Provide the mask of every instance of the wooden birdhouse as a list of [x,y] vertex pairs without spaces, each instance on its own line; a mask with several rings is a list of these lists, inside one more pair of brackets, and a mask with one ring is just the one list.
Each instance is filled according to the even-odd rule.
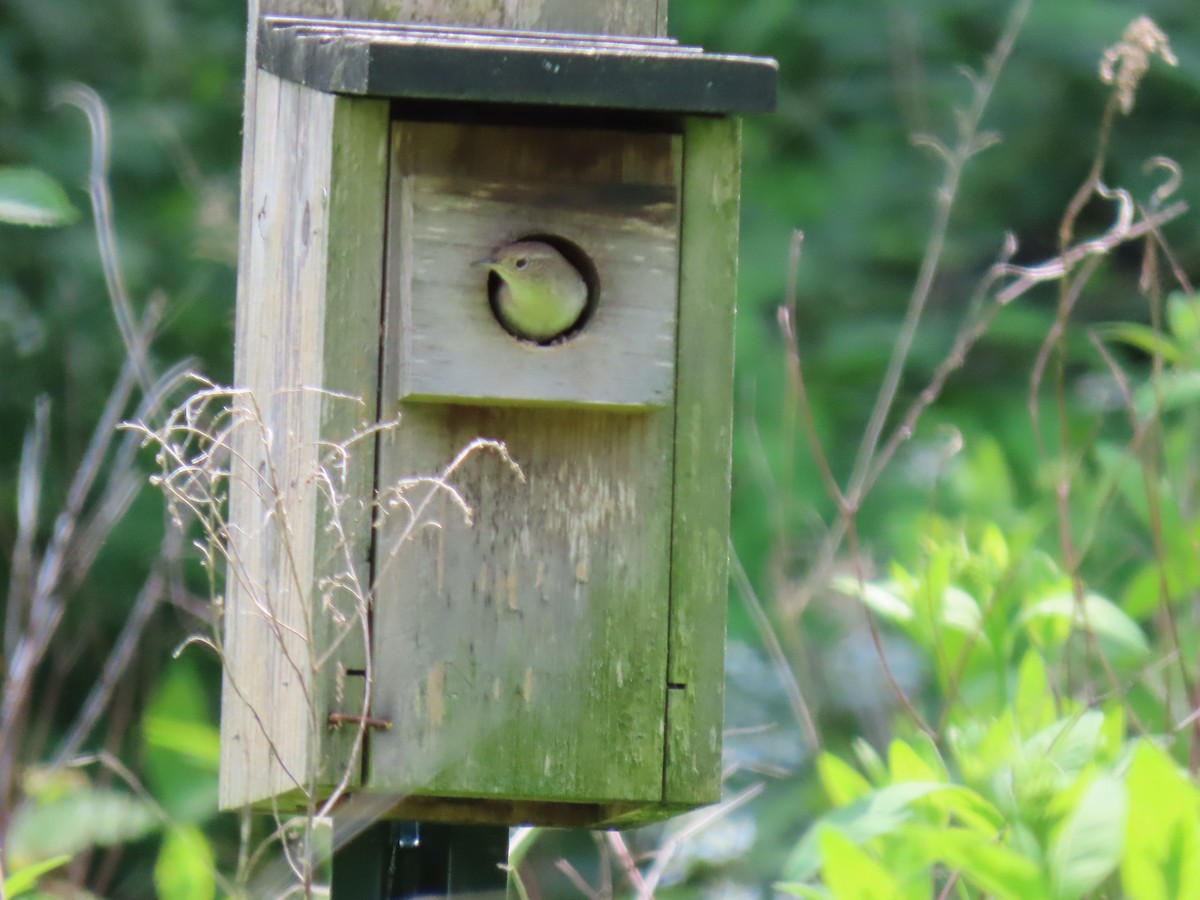
[[[454,821],[595,825],[646,820],[714,801],[719,797],[739,178],[739,113],[767,111],[774,104],[774,61],[707,54],[673,41],[264,17],[259,26],[257,95],[246,128],[252,213],[243,225],[236,376],[247,426],[234,440],[230,569],[225,612],[222,805],[292,807],[339,792],[377,795],[393,816]],[[498,315],[504,279],[476,264],[515,242],[552,247],[576,272],[587,293],[578,316],[553,335],[521,336]],[[451,467],[461,449],[488,440]]]

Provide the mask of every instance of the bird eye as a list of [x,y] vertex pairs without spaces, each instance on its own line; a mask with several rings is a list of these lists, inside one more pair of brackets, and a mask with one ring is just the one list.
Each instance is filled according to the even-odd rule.
[[529,262],[528,258],[524,257],[520,257],[514,261],[514,267],[518,270],[523,270],[528,266]]

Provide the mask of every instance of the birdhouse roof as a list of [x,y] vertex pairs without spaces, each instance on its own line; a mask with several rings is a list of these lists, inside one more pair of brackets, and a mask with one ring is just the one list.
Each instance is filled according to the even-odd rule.
[[775,106],[777,65],[774,59],[709,53],[665,38],[632,38],[267,16],[259,20],[258,67],[278,76],[327,93],[437,101],[614,110],[675,114],[727,115],[770,112]]

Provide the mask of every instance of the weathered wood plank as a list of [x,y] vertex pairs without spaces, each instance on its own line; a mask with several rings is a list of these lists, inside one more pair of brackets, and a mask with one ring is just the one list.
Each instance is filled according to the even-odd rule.
[[[400,300],[417,270],[410,243],[389,253],[385,341],[381,394],[383,414],[402,410],[401,426],[380,440],[380,485],[383,490],[402,479],[437,472],[468,442],[481,437],[503,441],[527,475],[522,483],[503,462],[487,454],[471,460],[450,480],[477,515],[471,528],[442,491],[426,513],[437,524],[403,540],[406,517],[395,514],[378,529],[376,560],[381,574],[372,643],[379,675],[372,714],[394,721],[393,729],[372,735],[369,782],[375,791],[587,803],[657,801],[661,791],[665,689],[673,418],[672,407],[633,416],[591,411],[399,403],[400,380],[416,324]],[[610,184],[619,198],[621,180],[678,179],[677,150],[670,140],[630,146],[615,154],[593,141],[535,131],[536,141],[467,142],[472,154],[448,153],[445,139],[413,144],[405,170],[447,176],[459,168],[496,183],[521,182],[537,171],[569,199],[573,185]],[[416,226],[402,178],[393,176],[389,234],[411,234]],[[654,301],[675,304],[673,277],[666,297]],[[607,347],[619,361],[619,343]]]
[[[398,292],[399,315],[408,325],[398,333],[403,345],[387,344],[386,354],[400,354],[400,398],[496,405],[594,406],[639,409],[669,405],[673,394],[678,260],[678,137],[673,135],[397,122],[393,139],[393,198],[397,210],[390,240],[390,289]],[[497,321],[488,303],[487,272],[471,265],[501,245],[537,234],[568,239],[592,260],[598,291],[593,311],[580,332],[557,346],[541,347],[515,339]]]
[[[372,441],[362,443],[344,471],[328,458],[328,442],[345,440],[375,418],[387,123],[386,103],[353,103],[264,77],[257,89],[255,169],[252,174],[254,222],[242,260],[235,378],[245,394],[238,403],[246,422],[237,436],[231,491],[231,562],[227,579],[225,687],[222,716],[221,804],[228,808],[300,788],[311,792],[338,779],[352,762],[350,737],[324,727],[330,707],[356,692],[345,672],[364,668],[365,642],[347,586],[351,570],[366,584],[371,531],[368,498],[373,476]],[[327,474],[331,486],[358,498],[332,513],[319,484]]]
[[[382,307],[389,115],[386,101],[364,102],[338,98],[333,103],[333,144],[329,182],[328,238],[324,304],[323,390],[320,432],[323,441],[345,442],[375,423],[378,412],[379,339]],[[318,490],[316,563],[313,571],[317,646],[322,649],[319,677],[321,714],[339,711],[362,715],[370,706],[364,692],[369,671],[366,603],[370,595],[375,453],[374,436],[353,442],[343,457],[339,452],[326,466],[333,491],[340,497],[335,515],[324,491]],[[362,768],[355,727],[344,727],[322,738],[320,784],[336,784],[347,766],[355,766],[354,785]],[[323,658],[335,644],[338,651]]]
[[[309,727],[304,641],[292,636],[304,628],[301,606],[271,588],[279,576],[271,549],[281,541],[269,515],[273,503],[256,480],[259,473],[267,473],[270,450],[254,427],[241,428],[235,438],[230,484],[230,563],[227,569],[224,615],[225,652],[219,798],[223,808],[238,805],[298,787],[305,781]],[[271,308],[281,305],[280,288],[290,263],[291,214],[287,167],[274,164],[272,131],[288,134],[297,131],[301,88],[276,80],[261,79],[253,117],[260,125],[252,157],[262,167],[255,172],[253,204],[258,209],[270,197],[263,227],[249,229],[240,264],[240,297],[255,297],[257,302],[238,302],[235,379],[254,396],[270,396],[270,355],[277,337]],[[259,412],[255,400],[237,404],[239,417],[272,421],[271,409]]]
[[408,404],[400,427],[380,444],[382,484],[438,469],[468,442],[480,436],[504,441],[526,474],[523,484],[504,463],[485,452],[466,464],[451,481],[476,512],[472,528],[443,493],[431,504],[427,517],[438,524],[400,543],[405,516],[395,516],[380,529],[378,555],[382,573],[372,643],[379,677],[372,711],[396,725],[372,737],[369,780],[374,789],[401,792],[583,802],[657,800],[661,787],[669,544],[672,413],[669,409],[638,416],[558,410],[492,409]]
[[576,0],[538,0],[534,2],[504,2],[496,0],[343,0],[339,17],[446,25],[472,25],[486,27],[622,35],[665,35],[667,26],[667,0],[596,0],[584,4]]
[[701,804],[720,799],[723,666],[727,592],[734,316],[736,292],[740,164],[740,125],[736,119],[689,119],[684,134],[679,343],[678,347],[672,567],[666,762],[662,797],[668,804]]

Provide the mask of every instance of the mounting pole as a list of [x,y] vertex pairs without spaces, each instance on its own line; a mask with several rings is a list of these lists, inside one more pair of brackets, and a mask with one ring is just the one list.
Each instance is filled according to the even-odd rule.
[[336,900],[347,898],[379,898],[383,900],[404,900],[452,898],[468,895],[474,900],[502,900],[506,896],[507,874],[501,867],[507,860],[509,829],[503,826],[448,825],[407,821],[380,821],[369,827],[334,854],[332,897]]

